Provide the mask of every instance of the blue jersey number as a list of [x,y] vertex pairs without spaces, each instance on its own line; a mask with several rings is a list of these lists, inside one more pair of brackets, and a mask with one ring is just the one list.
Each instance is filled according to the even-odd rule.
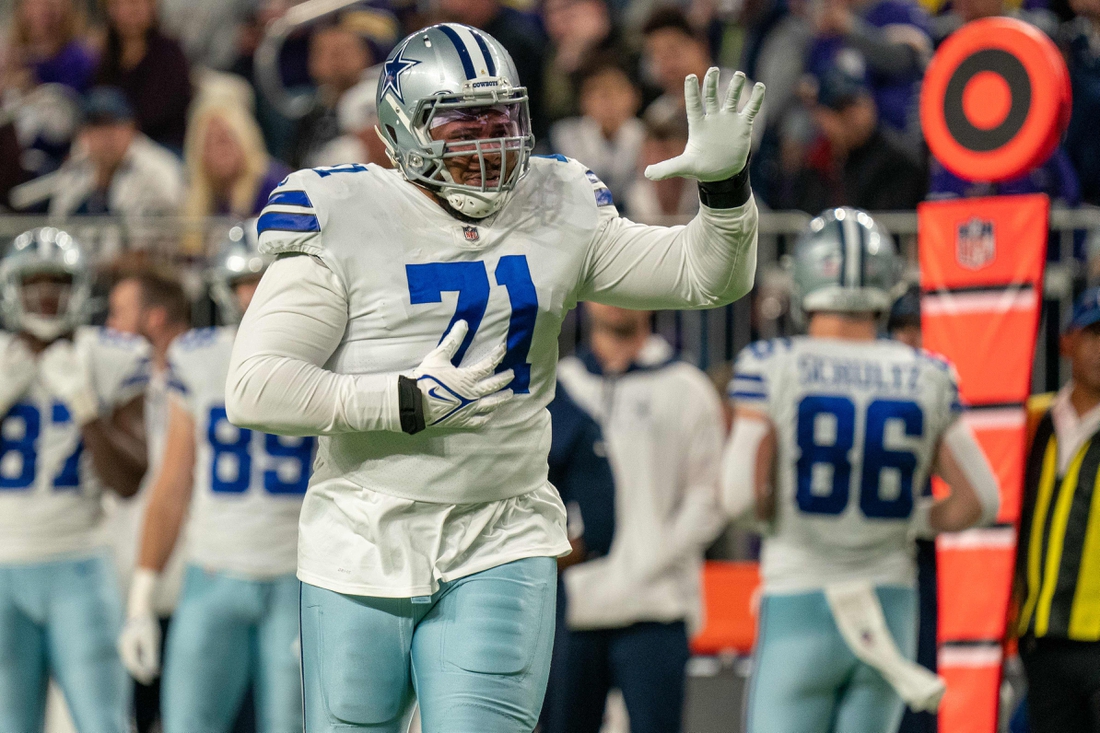
[[[210,409],[208,428],[208,438],[213,450],[211,469],[211,486],[214,493],[245,493],[251,484],[252,470],[252,457],[251,453],[252,431],[234,426],[228,421],[223,405]],[[264,450],[268,456],[279,459],[281,464],[291,461],[290,480],[285,480],[274,467],[263,472],[264,486],[267,492],[275,495],[304,494],[308,484],[315,440],[311,437],[297,438],[264,434]]]
[[[406,265],[411,304],[441,303],[443,292],[458,292],[456,310],[445,333],[460,319],[467,322],[469,330],[452,361],[456,366],[460,364],[480,325],[487,307],[490,289],[485,262],[478,261],[419,264]],[[511,314],[507,339],[507,352],[496,372],[513,369],[515,376],[510,386],[516,394],[529,393],[530,377],[530,365],[527,360],[532,341],[538,310],[537,296],[525,254],[500,257],[494,275],[497,284],[506,288],[511,306]]]
[[[848,506],[852,466],[848,455],[855,442],[855,406],[846,396],[811,396],[804,397],[799,405],[796,440],[801,453],[797,463],[796,501],[802,512],[838,515]],[[872,518],[907,518],[913,509],[912,482],[918,459],[911,451],[887,449],[884,445],[885,429],[889,419],[901,420],[905,436],[919,438],[923,433],[923,412],[917,404],[910,401],[876,400],[867,407],[862,462],[859,503],[863,515]],[[831,468],[832,484],[828,494],[813,493],[813,470],[815,465],[825,465]],[[831,442],[818,444],[814,426],[821,415],[831,415],[835,423],[835,436]],[[898,496],[884,498],[881,493],[881,476],[884,469],[897,469],[900,479]]]
[[[42,417],[38,408],[32,404],[20,403],[13,406],[0,423],[0,467],[9,462],[9,455],[14,454],[19,456],[20,473],[14,477],[0,473],[0,490],[26,490],[33,485],[36,473],[38,453],[37,444],[42,428]],[[59,490],[79,488],[79,463],[83,450],[83,441],[79,440],[53,480],[53,487]],[[63,404],[56,402],[51,407],[51,422],[55,425],[63,425],[71,422],[71,415]]]

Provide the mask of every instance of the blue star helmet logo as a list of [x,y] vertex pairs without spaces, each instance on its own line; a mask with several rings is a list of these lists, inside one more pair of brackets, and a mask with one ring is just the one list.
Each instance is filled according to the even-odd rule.
[[398,50],[395,56],[384,64],[383,88],[380,96],[384,96],[388,91],[392,91],[400,102],[405,104],[401,90],[401,74],[410,68],[422,62],[418,60],[403,58],[404,46]]

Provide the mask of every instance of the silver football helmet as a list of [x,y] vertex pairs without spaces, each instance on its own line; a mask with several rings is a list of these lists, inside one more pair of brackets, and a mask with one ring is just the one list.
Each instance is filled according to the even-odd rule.
[[[92,280],[88,260],[81,246],[68,232],[54,227],[43,227],[24,232],[13,239],[0,263],[0,286],[3,290],[2,316],[5,328],[11,331],[28,333],[42,341],[51,342],[71,331],[88,320]],[[37,276],[54,276],[67,284],[55,281],[31,282]]]
[[271,258],[259,252],[256,220],[252,219],[232,227],[219,246],[207,272],[207,278],[212,298],[217,306],[222,322],[227,325],[239,323],[243,315],[234,290],[236,283],[244,278],[261,276],[271,262]]
[[812,220],[795,245],[793,302],[797,316],[818,311],[883,314],[888,311],[895,296],[901,270],[893,239],[885,228],[864,211],[847,207],[842,207],[825,211]]
[[[403,39],[387,58],[378,84],[377,103],[380,135],[393,162],[406,179],[436,192],[457,212],[467,217],[484,218],[499,210],[527,170],[534,139],[531,130],[527,91],[520,83],[518,72],[508,52],[492,36],[468,26],[451,23],[430,26]],[[431,130],[439,125],[466,119],[490,130],[492,136],[448,141],[433,139]],[[447,167],[448,159],[470,157],[481,168],[475,184],[456,181]]]

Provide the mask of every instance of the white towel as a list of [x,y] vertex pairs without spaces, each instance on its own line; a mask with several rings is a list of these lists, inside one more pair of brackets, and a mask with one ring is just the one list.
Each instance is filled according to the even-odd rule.
[[899,650],[887,626],[880,602],[871,583],[864,581],[853,581],[828,585],[824,591],[835,621],[846,643],[857,658],[878,670],[912,710],[936,712],[946,688],[944,679],[904,657]]

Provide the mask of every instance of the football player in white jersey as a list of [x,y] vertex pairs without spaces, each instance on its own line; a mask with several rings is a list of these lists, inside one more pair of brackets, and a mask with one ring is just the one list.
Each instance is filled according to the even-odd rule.
[[[881,317],[889,308],[900,269],[890,235],[865,212],[842,207],[815,218],[794,249],[795,302],[809,318],[807,336],[754,343],[739,354],[730,391],[737,415],[722,469],[727,508],[736,516],[751,512],[767,525],[762,553],[763,597],[747,720],[748,733],[894,733],[903,713],[903,697],[912,707],[935,707],[943,690],[941,681],[915,665],[917,606],[912,538],[994,521],[999,505],[997,481],[961,414],[953,368],[943,360],[895,341],[876,340]],[[932,472],[950,485],[949,497],[921,499],[921,489]]]
[[84,733],[123,733],[128,730],[130,683],[113,645],[122,621],[117,579],[100,528],[102,491],[106,488],[126,497],[136,493],[146,467],[142,396],[148,380],[148,345],[141,339],[100,328],[84,327],[90,291],[89,263],[75,239],[66,232],[49,226],[16,236],[0,264],[4,324],[8,331],[0,334],[0,537],[0,731],[36,733],[42,730],[48,677],[59,683],[77,729]]
[[[159,670],[159,629],[154,608],[154,591],[188,513],[185,582],[169,627],[161,682],[164,733],[227,733],[232,727],[249,684],[253,685],[258,733],[289,733],[302,730],[300,667],[297,654],[299,581],[295,578],[298,515],[309,478],[316,440],[311,437],[282,437],[236,427],[226,419],[224,390],[236,325],[190,331],[176,340],[168,351],[171,393],[165,451],[147,511],[138,562],[129,597],[126,627],[119,642],[123,660],[136,680],[152,679]],[[223,321],[236,324],[247,309],[268,261],[257,252],[255,238],[246,225],[232,229],[210,272],[211,290]]]
[[759,85],[739,112],[744,75],[738,75],[720,100],[716,69],[684,86],[692,137],[683,155],[650,168],[651,177],[688,176],[700,180],[701,213],[685,227],[647,227],[619,218],[606,187],[581,164],[564,158],[533,158],[526,92],[505,49],[488,34],[466,26],[448,23],[421,30],[400,42],[385,64],[378,92],[380,130],[397,169],[358,165],[296,172],[274,191],[259,221],[261,251],[279,256],[266,273],[238,334],[226,389],[229,419],[242,427],[322,437],[300,524],[298,576],[303,582],[301,613],[306,726],[312,733],[335,730],[403,731],[415,695],[426,733],[510,733],[534,729],[544,695],[554,626],[555,557],[569,552],[564,506],[546,476],[551,423],[546,406],[554,394],[559,328],[568,311],[584,299],[637,308],[704,308],[728,303],[751,290],[755,268],[757,215],[746,173],[752,123],[765,93]]

